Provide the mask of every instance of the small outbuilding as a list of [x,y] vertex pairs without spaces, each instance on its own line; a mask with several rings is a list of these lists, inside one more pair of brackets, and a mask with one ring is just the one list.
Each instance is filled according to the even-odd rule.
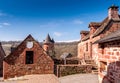
[[34,39],[30,34],[25,40],[21,42],[22,43],[18,45],[9,55],[5,57],[3,64],[3,73],[4,79],[17,77],[25,75],[38,74],[53,74],[54,72],[54,63],[50,56],[47,54],[39,43],[39,42]]

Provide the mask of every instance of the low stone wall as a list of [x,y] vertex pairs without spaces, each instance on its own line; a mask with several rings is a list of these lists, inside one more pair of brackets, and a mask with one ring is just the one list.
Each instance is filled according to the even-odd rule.
[[[79,64],[80,63],[78,59],[66,59],[66,64]],[[64,60],[62,59],[53,59],[53,60],[56,65],[60,64],[64,64]]]
[[57,76],[59,77],[73,74],[80,73],[91,73],[92,71],[92,65],[57,65]]

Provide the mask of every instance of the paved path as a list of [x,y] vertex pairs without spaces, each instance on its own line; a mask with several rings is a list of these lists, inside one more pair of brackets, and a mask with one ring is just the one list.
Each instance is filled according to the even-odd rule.
[[61,77],[58,79],[62,82],[60,83],[98,83],[98,75],[92,74],[74,74],[76,75],[72,75]]
[[0,82],[1,83],[60,83],[58,78],[53,74],[45,74],[41,75],[28,75],[20,77],[10,79],[3,82]]
[[98,76],[94,74],[74,74],[76,75],[72,75],[61,77],[59,79],[60,82],[58,82],[57,76],[56,78],[54,75],[41,76],[43,75],[33,75],[25,76],[18,79],[20,80],[15,80],[16,78],[13,79],[8,81],[0,82],[0,83],[98,83]]

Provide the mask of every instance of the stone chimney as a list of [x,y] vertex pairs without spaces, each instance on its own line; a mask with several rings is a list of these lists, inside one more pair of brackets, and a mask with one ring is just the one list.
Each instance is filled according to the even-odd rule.
[[101,23],[97,22],[91,22],[88,27],[90,28],[90,35],[92,35],[97,29],[98,28],[101,26]]
[[80,32],[81,38],[82,39],[87,35],[89,34],[89,31],[82,31]]
[[119,15],[118,10],[119,12],[119,7],[114,5],[113,5],[109,7],[108,10],[108,18],[111,19],[119,19]]

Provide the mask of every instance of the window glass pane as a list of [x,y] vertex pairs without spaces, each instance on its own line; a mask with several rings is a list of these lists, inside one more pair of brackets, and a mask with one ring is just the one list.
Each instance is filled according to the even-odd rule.
[[33,51],[26,51],[26,64],[33,64]]

